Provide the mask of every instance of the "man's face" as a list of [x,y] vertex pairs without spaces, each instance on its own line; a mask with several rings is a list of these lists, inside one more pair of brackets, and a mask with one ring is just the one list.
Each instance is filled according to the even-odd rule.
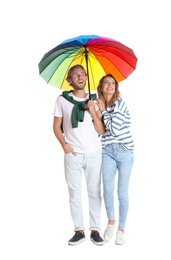
[[70,83],[74,89],[84,89],[86,84],[86,76],[85,71],[81,68],[75,68],[72,73],[71,76]]

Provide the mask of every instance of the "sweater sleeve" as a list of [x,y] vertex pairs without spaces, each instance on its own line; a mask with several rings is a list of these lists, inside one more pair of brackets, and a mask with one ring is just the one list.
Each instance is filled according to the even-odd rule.
[[130,125],[130,117],[129,112],[125,103],[122,99],[117,99],[119,100],[116,100],[113,106],[114,106],[114,108],[113,112],[104,111],[102,112],[104,124],[107,131],[109,131],[112,136],[118,135],[121,134],[122,130],[125,131],[125,128],[128,128]]

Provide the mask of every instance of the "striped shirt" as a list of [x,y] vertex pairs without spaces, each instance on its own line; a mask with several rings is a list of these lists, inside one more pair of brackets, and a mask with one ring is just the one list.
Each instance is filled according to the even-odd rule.
[[101,141],[102,147],[108,144],[114,143],[118,143],[122,145],[125,149],[132,150],[134,150],[134,143],[130,128],[131,128],[131,120],[129,111],[124,101],[120,98],[115,101],[113,105],[109,106],[107,106],[106,110],[102,111],[103,120],[105,125],[106,130],[105,134],[101,136]]

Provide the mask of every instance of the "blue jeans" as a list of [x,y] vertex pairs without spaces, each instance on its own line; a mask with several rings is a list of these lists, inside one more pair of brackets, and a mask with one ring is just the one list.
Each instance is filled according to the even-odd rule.
[[108,220],[115,220],[115,209],[114,200],[115,178],[117,170],[118,172],[118,180],[117,191],[119,203],[119,223],[118,228],[122,230],[125,228],[126,220],[128,211],[129,203],[128,191],[130,178],[131,173],[134,161],[134,152],[125,149],[119,144],[109,144],[102,148],[102,171],[103,189],[103,193],[106,211]]
[[85,230],[84,223],[83,211],[82,200],[82,181],[83,173],[85,178],[89,201],[89,213],[90,225],[89,230],[100,230],[100,222],[101,200],[101,168],[102,156],[100,148],[99,150],[94,152],[88,153],[79,153],[75,156],[71,153],[65,154],[64,158],[65,174],[66,181],[68,185],[69,199],[71,214],[74,224],[75,230]]

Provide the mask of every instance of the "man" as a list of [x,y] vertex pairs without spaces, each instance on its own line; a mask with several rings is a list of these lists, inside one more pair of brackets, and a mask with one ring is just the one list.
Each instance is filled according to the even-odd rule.
[[69,84],[74,89],[71,91],[64,91],[57,99],[55,104],[53,129],[56,137],[63,149],[64,153],[64,162],[65,176],[68,187],[69,195],[69,199],[71,214],[74,224],[75,230],[74,228],[75,234],[68,242],[69,245],[75,245],[85,240],[83,214],[81,198],[82,186],[81,187],[82,179],[82,175],[84,172],[89,201],[89,213],[90,225],[89,229],[91,230],[90,236],[90,240],[97,245],[103,245],[104,242],[99,233],[100,227],[101,195],[101,147],[99,138],[105,131],[103,121],[99,118],[95,102],[91,99],[90,101],[88,95],[85,91],[86,79],[86,73],[84,69],[81,65],[74,65],[68,72],[67,80]]

